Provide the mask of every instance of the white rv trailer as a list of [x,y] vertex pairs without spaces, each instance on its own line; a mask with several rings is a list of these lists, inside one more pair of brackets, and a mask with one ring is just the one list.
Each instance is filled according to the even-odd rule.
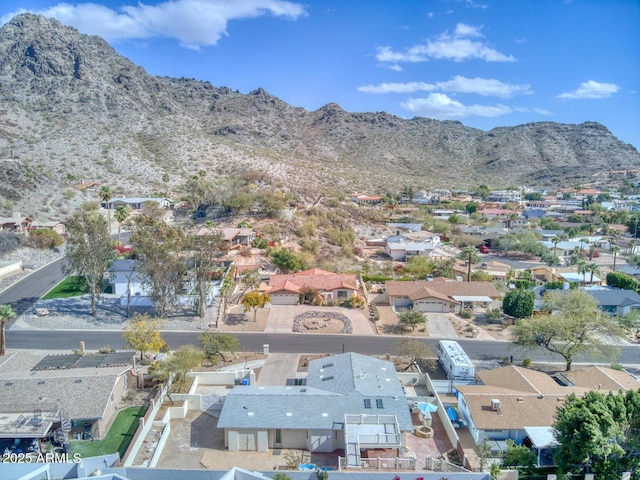
[[448,378],[453,379],[473,379],[475,375],[474,365],[461,347],[458,342],[441,340],[438,344],[437,350],[438,358]]

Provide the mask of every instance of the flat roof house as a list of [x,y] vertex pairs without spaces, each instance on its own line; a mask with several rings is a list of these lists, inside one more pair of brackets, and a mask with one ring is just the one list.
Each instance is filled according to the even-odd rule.
[[303,386],[237,386],[227,395],[217,426],[225,430],[225,443],[230,451],[248,450],[265,451],[271,448],[302,448],[314,452],[331,452],[343,448],[349,466],[360,466],[361,451],[370,448],[400,448],[406,445],[405,433],[413,430],[411,414],[393,363],[351,352],[309,361],[307,383]]

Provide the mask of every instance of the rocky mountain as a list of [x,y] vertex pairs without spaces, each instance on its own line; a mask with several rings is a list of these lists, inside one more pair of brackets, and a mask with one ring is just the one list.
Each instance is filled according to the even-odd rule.
[[245,94],[192,79],[156,77],[122,57],[101,38],[80,34],[77,30],[41,16],[21,14],[0,28],[0,199],[5,198],[4,208],[17,207],[28,198],[41,197],[40,205],[56,208],[55,192],[60,192],[72,178],[103,181],[126,195],[140,195],[160,186],[163,174],[168,173],[173,187],[202,169],[211,177],[253,174],[266,182],[311,192],[326,188],[378,191],[409,185],[416,187],[489,185],[573,183],[590,179],[595,172],[640,167],[640,152],[617,139],[602,125],[595,123],[572,125],[544,122],[484,131],[467,127],[459,122],[417,118],[407,120],[385,113],[349,113],[333,103],[312,112],[289,105],[261,89]]

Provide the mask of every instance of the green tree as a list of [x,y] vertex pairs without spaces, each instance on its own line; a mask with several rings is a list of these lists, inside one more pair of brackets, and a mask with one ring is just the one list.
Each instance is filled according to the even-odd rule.
[[124,328],[122,336],[127,345],[136,350],[140,351],[141,355],[141,361],[144,357],[144,354],[149,352],[156,353],[165,347],[166,343],[162,338],[159,330],[164,322],[156,318],[152,318],[147,314],[140,314],[136,312],[131,320],[129,325]]
[[606,277],[606,285],[616,288],[621,288],[627,290],[631,290],[636,291],[638,287],[638,283],[632,276],[619,272],[609,272]]
[[207,287],[211,279],[211,272],[219,263],[222,255],[225,242],[221,232],[215,231],[210,235],[190,235],[187,239],[187,246],[190,264],[190,267],[195,277],[196,285],[198,296],[197,312],[201,318],[205,317],[207,309]]
[[299,258],[287,248],[277,248],[272,251],[270,255],[271,261],[285,273],[294,272],[302,270],[303,266],[303,261]]
[[399,320],[403,325],[407,325],[412,327],[412,331],[415,331],[415,326],[424,324],[426,321],[425,315],[423,313],[416,310],[409,310],[398,315]]
[[114,213],[114,218],[118,224],[118,245],[122,244],[121,243],[121,228],[123,223],[127,220],[131,213],[131,208],[121,205],[115,208]]
[[110,205],[109,203],[112,197],[110,187],[106,185],[105,185],[103,186],[102,186],[99,192],[100,199],[104,202],[107,210],[108,218],[108,224],[110,230],[110,225],[111,221],[110,212],[111,212]]
[[170,178],[170,177],[168,173],[164,173],[162,176],[162,180],[164,184],[164,197],[168,197],[168,185]]
[[107,223],[104,218],[95,211],[82,208],[67,222],[67,241],[65,262],[63,270],[66,275],[76,274],[84,277],[89,288],[91,300],[91,316],[97,316],[97,299],[102,289],[103,282],[108,268],[117,255],[117,251],[113,247]]
[[157,367],[153,371],[153,373],[159,374],[165,383],[169,384],[170,391],[175,392],[180,391],[183,387],[189,371],[201,364],[204,358],[203,352],[192,345],[183,345],[177,349],[174,353],[165,359],[159,362]]
[[149,286],[150,296],[154,304],[158,316],[164,317],[169,306],[173,305],[182,287],[182,282],[187,269],[186,259],[182,254],[185,246],[186,236],[182,230],[171,226],[153,217],[144,215],[137,218],[137,225],[131,237],[131,242],[137,255],[137,269],[145,279]]
[[640,470],[640,390],[629,390],[606,394],[595,391],[588,391],[581,398],[571,394],[558,410],[554,424],[555,436],[559,445],[553,460],[561,473],[577,473],[588,472],[595,473],[596,478],[622,478],[622,473],[626,471],[632,472],[632,478],[636,479]]
[[563,357],[566,363],[566,370],[570,371],[574,356],[579,353],[588,353],[595,356],[607,356],[611,357],[616,350],[607,339],[611,337],[618,337],[621,333],[621,329],[617,322],[598,308],[596,300],[586,292],[577,289],[566,292],[547,292],[544,298],[546,311],[553,312],[528,319],[517,320],[513,332],[514,344],[530,347],[541,347],[551,352],[556,353]]
[[231,334],[219,332],[204,332],[199,338],[200,345],[204,353],[212,363],[216,364],[219,356],[225,363],[226,361],[225,353],[233,354],[238,351],[240,344],[238,338]]
[[467,282],[471,282],[471,276],[472,264],[480,261],[480,256],[476,247],[474,246],[467,246],[462,250],[458,256],[459,259],[467,261]]
[[503,300],[503,309],[504,313],[517,319],[528,318],[532,316],[534,307],[535,296],[535,292],[522,288],[516,288],[516,289],[509,291],[505,296]]
[[263,308],[266,304],[270,302],[270,297],[268,293],[262,293],[258,291],[253,291],[248,293],[244,296],[242,300],[242,304],[245,309],[253,309],[254,315],[254,322],[256,321],[257,311],[258,308]]
[[537,456],[531,449],[523,445],[517,445],[511,440],[507,440],[507,450],[502,461],[502,467],[513,467],[518,469],[521,473],[528,474],[532,473],[537,464]]
[[481,197],[483,200],[488,197],[491,192],[490,188],[484,184],[480,185],[479,185],[474,193],[477,196]]
[[18,315],[16,313],[10,305],[0,305],[0,356],[5,355],[6,351],[6,322],[11,319],[16,317]]

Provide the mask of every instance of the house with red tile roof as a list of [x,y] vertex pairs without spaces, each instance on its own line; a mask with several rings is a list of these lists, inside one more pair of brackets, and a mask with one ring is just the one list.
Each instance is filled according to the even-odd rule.
[[269,293],[272,305],[295,305],[299,304],[304,294],[310,290],[315,290],[322,296],[325,302],[330,301],[340,302],[346,300],[359,291],[357,276],[350,274],[338,274],[315,268],[291,274],[279,274],[271,276],[269,280]]

